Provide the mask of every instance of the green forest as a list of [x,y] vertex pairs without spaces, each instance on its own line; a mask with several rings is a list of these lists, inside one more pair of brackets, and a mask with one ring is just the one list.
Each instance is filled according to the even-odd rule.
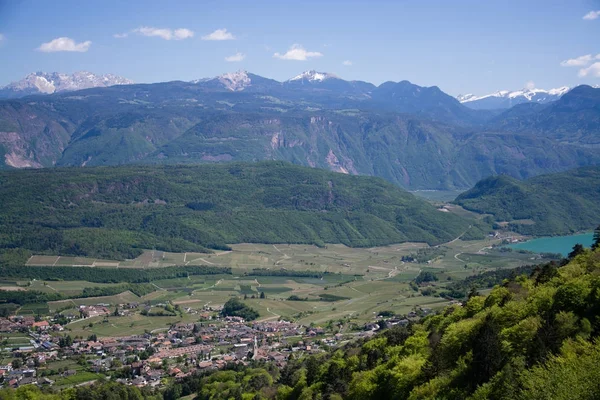
[[0,213],[0,249],[26,249],[37,254],[68,255],[115,259],[136,258],[145,248],[176,252],[208,252],[212,249],[228,249],[230,243],[294,243],[323,245],[327,243],[342,243],[350,246],[361,247],[413,241],[437,244],[451,240],[468,230],[468,237],[482,237],[480,226],[471,221],[449,213],[442,213],[425,201],[381,179],[369,177],[352,176],[276,162],[264,162],[251,164],[184,166],[135,166],[5,171],[0,173],[0,198],[4,199]]
[[562,235],[594,228],[600,221],[600,167],[585,167],[560,173],[537,176],[523,181],[504,175],[490,177],[479,182],[471,189],[458,196],[454,202],[467,209],[481,213],[493,215],[496,221],[506,221],[510,229],[523,234],[543,236]]

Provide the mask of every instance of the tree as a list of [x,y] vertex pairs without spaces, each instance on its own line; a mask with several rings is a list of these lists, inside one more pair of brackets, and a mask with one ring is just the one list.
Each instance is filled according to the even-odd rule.
[[600,246],[600,225],[595,229],[594,233],[593,238],[592,250],[595,250],[599,248]]
[[236,298],[230,298],[225,304],[221,312],[221,316],[235,316],[243,318],[248,321],[258,318],[259,314],[256,310],[244,304],[243,302]]
[[61,347],[62,348],[71,346],[73,344],[73,340],[71,336],[69,335],[62,337],[59,340],[59,347]]
[[568,258],[569,260],[573,259],[584,252],[585,250],[582,244],[581,244],[578,243],[573,246],[572,251],[568,254]]
[[13,359],[15,360],[12,360],[11,364],[13,368],[13,369],[17,369],[21,368],[22,364],[22,360],[18,359]]
[[261,291],[260,295],[260,299],[265,299],[266,296],[265,295],[264,291]]

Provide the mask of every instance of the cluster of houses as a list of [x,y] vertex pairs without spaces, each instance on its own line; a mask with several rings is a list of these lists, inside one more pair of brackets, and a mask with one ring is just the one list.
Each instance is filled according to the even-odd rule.
[[[28,384],[47,385],[60,385],[60,378],[76,374],[78,370],[70,369],[58,372],[54,375],[48,375],[54,363],[66,360],[78,360],[86,371],[112,375],[120,382],[138,386],[158,386],[164,383],[164,378],[180,379],[197,371],[222,368],[229,363],[247,363],[251,360],[267,360],[283,367],[292,353],[313,353],[321,351],[319,343],[335,343],[341,336],[324,337],[325,331],[319,327],[310,328],[287,321],[269,321],[248,323],[239,317],[214,318],[203,322],[174,324],[168,330],[152,334],[99,338],[94,335],[87,339],[71,338],[62,325],[43,320],[36,321],[34,317],[12,317],[8,319],[0,319],[0,332],[20,332],[27,337],[29,344],[12,347],[5,342],[3,350],[6,358],[8,352],[20,364],[0,366],[0,380],[5,386],[16,387]],[[87,306],[79,309],[85,315],[111,313],[106,306]]]
[[[181,379],[198,371],[221,369],[232,362],[246,364],[253,360],[266,360],[283,368],[292,353],[296,357],[306,354],[321,352],[324,345],[335,346],[342,343],[349,337],[370,337],[381,327],[376,323],[366,324],[362,332],[329,334],[323,328],[316,326],[305,326],[292,322],[280,320],[255,321],[250,323],[239,317],[220,317],[212,308],[194,312],[199,315],[199,323],[177,323],[159,332],[120,337],[100,337],[92,334],[88,339],[72,338],[61,324],[28,316],[15,316],[8,318],[0,318],[0,341],[3,333],[19,332],[27,341],[16,346],[5,339],[3,347],[4,357],[13,356],[13,363],[0,367],[0,381],[4,386],[17,387],[28,384],[64,386],[65,377],[77,374],[81,370],[102,374],[129,385],[157,387],[165,383],[165,379]],[[66,320],[114,314],[124,315],[131,309],[138,308],[139,304],[121,304],[112,312],[107,304],[79,306],[79,316],[69,315]],[[420,307],[405,318],[376,316],[377,321],[384,320],[387,326],[406,325],[412,319],[428,314],[432,310]],[[57,371],[55,366],[65,361],[78,362],[79,368],[64,368]]]

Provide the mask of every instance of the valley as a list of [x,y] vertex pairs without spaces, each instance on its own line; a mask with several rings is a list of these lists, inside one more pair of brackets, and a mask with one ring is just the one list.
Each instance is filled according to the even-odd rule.
[[279,1],[243,2],[130,0],[120,2],[0,1],[0,261],[0,400],[600,400],[600,53],[600,11],[593,2],[493,1]]
[[[214,275],[197,275],[181,278],[154,280],[147,294],[140,296],[128,291],[104,297],[76,298],[85,287],[116,288],[121,284],[103,284],[83,281],[53,280],[41,280],[0,282],[0,289],[6,290],[12,285],[21,290],[30,290],[50,293],[57,292],[69,295],[71,299],[48,302],[46,310],[51,313],[76,314],[79,305],[105,304],[111,308],[123,303],[156,304],[169,302],[189,310],[183,316],[183,322],[210,308],[218,308],[233,296],[243,296],[248,304],[260,313],[258,320],[280,318],[305,325],[328,325],[339,320],[357,328],[374,321],[380,312],[390,310],[404,315],[422,308],[436,310],[448,305],[450,301],[439,296],[447,285],[475,275],[503,268],[510,269],[539,262],[540,256],[526,252],[505,252],[492,247],[502,245],[505,236],[483,240],[467,241],[458,240],[434,247],[421,243],[411,243],[371,248],[350,248],[343,245],[328,244],[324,247],[297,245],[232,244],[231,250],[212,254],[147,251],[136,259],[123,261],[89,259],[80,257],[31,256],[25,266],[88,268],[122,268],[137,269],[173,267],[177,265],[209,265],[215,267],[229,267],[231,272]],[[80,334],[107,336],[141,334],[150,327],[157,329],[170,326],[175,317],[145,317],[139,314],[127,327],[115,321],[108,325],[103,322],[103,316],[69,324],[69,328]],[[422,288],[415,288],[408,285],[423,271],[433,272],[440,280]],[[43,309],[43,305],[28,304],[19,311]],[[322,295],[340,299],[322,301]],[[261,292],[265,293],[265,299],[260,298]],[[417,259],[408,262],[410,256]]]

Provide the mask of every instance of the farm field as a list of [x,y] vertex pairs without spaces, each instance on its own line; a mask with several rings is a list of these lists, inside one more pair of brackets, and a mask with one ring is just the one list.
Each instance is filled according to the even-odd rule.
[[183,317],[175,316],[144,316],[140,314],[132,314],[125,317],[101,316],[89,318],[70,323],[66,325],[72,335],[87,337],[92,334],[96,334],[100,337],[115,337],[131,335],[162,330],[166,330],[173,324],[179,322],[193,322],[197,321],[197,316],[183,313]]
[[[152,306],[169,302],[184,309],[183,318],[170,316],[152,317],[135,313],[128,317],[98,317],[70,323],[68,328],[82,335],[119,336],[160,329],[180,320],[198,320],[197,312],[208,307],[219,307],[232,297],[240,297],[260,313],[259,321],[282,318],[308,324],[324,325],[341,319],[358,324],[370,321],[381,311],[388,310],[403,314],[419,308],[441,308],[449,302],[434,295],[423,295],[409,285],[422,271],[433,272],[440,279],[436,286],[442,288],[449,282],[498,268],[511,268],[535,262],[535,254],[513,251],[502,251],[491,247],[501,243],[502,238],[489,238],[484,240],[464,241],[457,239],[443,245],[432,247],[419,243],[405,243],[391,246],[368,248],[350,248],[343,245],[328,245],[324,247],[301,245],[236,244],[231,246],[233,250],[213,253],[171,253],[156,251],[147,251],[135,260],[116,261],[67,257],[33,256],[26,265],[132,268],[152,268],[179,265],[202,265],[231,267],[232,274],[186,277],[158,280],[150,283],[157,289],[141,297],[129,291],[111,296],[76,298],[85,287],[109,287],[117,285],[77,281],[0,281],[0,290],[33,290],[49,293],[60,293],[73,298],[41,304],[26,304],[21,309],[22,313],[32,315],[46,311],[78,315],[77,306],[103,304],[110,307],[133,302]],[[316,276],[292,276],[307,271],[315,271]],[[259,298],[263,291],[266,298]]]

